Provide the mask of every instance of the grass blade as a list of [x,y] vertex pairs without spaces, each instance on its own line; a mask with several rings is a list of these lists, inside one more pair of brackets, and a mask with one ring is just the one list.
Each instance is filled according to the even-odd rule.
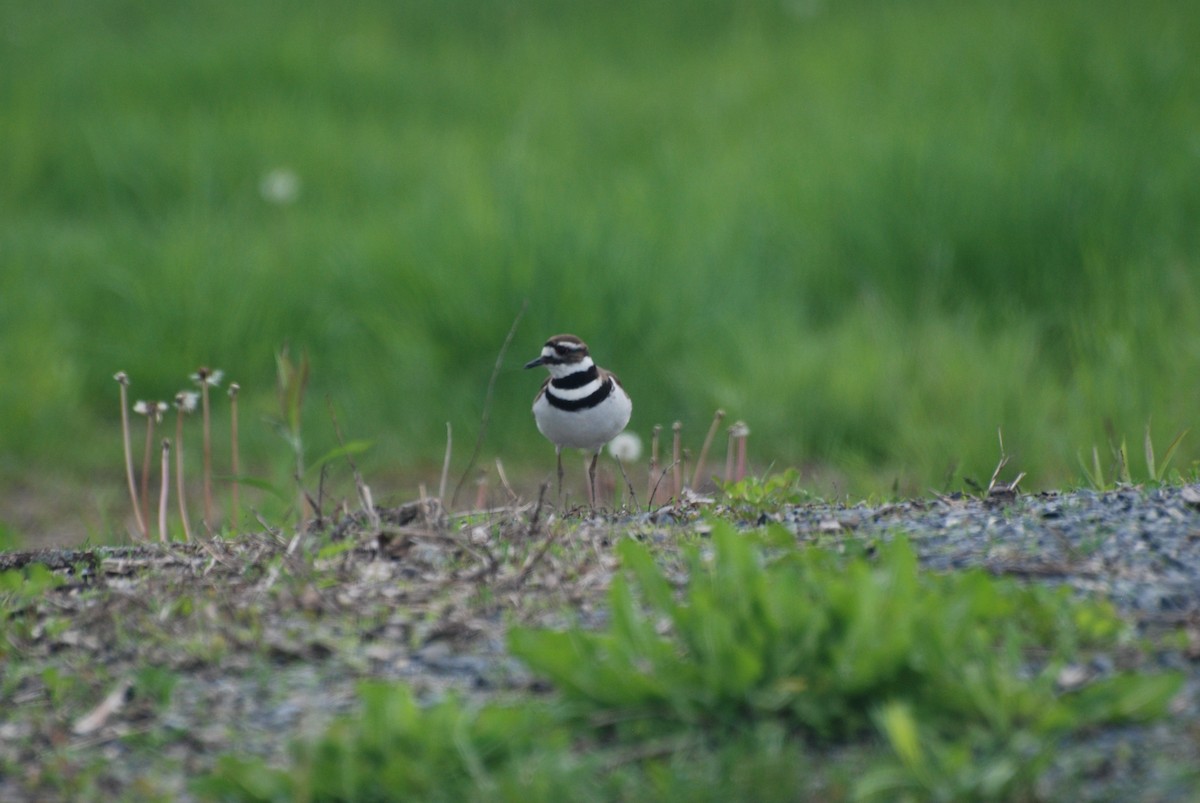
[[1180,445],[1183,439],[1191,429],[1185,428],[1175,438],[1171,443],[1165,453],[1160,470],[1161,474],[1165,476],[1167,470],[1175,455],[1176,451]]
[[1151,427],[1148,421],[1145,428],[1144,443],[1144,448],[1149,477],[1152,482],[1159,482],[1159,477],[1156,468],[1155,456],[1151,434]]

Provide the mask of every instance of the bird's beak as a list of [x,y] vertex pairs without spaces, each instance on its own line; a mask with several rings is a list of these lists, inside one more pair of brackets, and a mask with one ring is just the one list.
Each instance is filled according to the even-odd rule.
[[524,368],[527,369],[533,368],[544,364],[544,358],[540,355],[537,359],[532,360],[525,364]]

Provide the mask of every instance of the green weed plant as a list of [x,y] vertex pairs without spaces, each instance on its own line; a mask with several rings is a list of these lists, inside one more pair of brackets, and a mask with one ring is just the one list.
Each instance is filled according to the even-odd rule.
[[295,743],[292,771],[269,770],[261,761],[230,755],[221,758],[215,773],[195,787],[199,793],[222,799],[266,801],[336,801],[469,800],[471,789],[488,787],[491,778],[508,763],[529,758],[535,750],[566,749],[566,732],[551,720],[539,705],[472,707],[452,695],[431,706],[420,707],[407,686],[367,681],[359,686],[360,715],[337,722],[317,741]]
[[[316,742],[296,744],[291,769],[275,771],[260,761],[228,756],[196,789],[212,798],[248,800],[548,800],[572,790],[587,800],[629,799],[652,790],[658,799],[693,799],[698,763],[720,765],[756,754],[765,774],[804,784],[790,772],[820,752],[856,745],[886,752],[852,775],[843,797],[998,800],[1028,795],[1052,759],[1060,738],[1101,724],[1144,721],[1161,715],[1181,684],[1179,675],[1113,675],[1067,693],[1056,684],[1061,669],[1093,648],[1118,644],[1126,630],[1109,605],[989,577],[980,570],[949,576],[920,571],[912,548],[902,540],[849,559],[832,550],[796,547],[780,529],[751,535],[717,522],[708,545],[689,547],[681,574],[659,567],[649,548],[630,539],[619,546],[624,572],[612,582],[609,625],[604,631],[513,628],[509,649],[558,690],[557,699],[473,706],[452,697],[422,708],[404,685],[368,684],[361,687],[362,713],[339,722]],[[722,793],[750,794],[726,779]]]
[[[831,549],[787,549],[774,556],[728,524],[719,523],[713,529],[711,550],[688,547],[686,590],[681,595],[656,565],[648,549],[632,540],[621,543],[620,554],[628,575],[615,578],[611,594],[611,623],[607,632],[514,630],[509,638],[513,652],[555,684],[569,700],[594,709],[639,711],[648,722],[726,729],[764,717],[778,718],[818,740],[828,741],[857,735],[870,728],[872,711],[884,700],[909,700],[923,721],[949,727],[969,720],[1006,734],[1023,727],[1047,732],[1074,720],[1071,699],[1054,694],[1054,676],[1081,647],[1115,639],[1122,625],[1106,603],[1071,601],[1067,592],[996,581],[980,570],[944,575],[919,572],[914,552],[903,540],[880,547],[877,557],[843,560]],[[1049,652],[1032,678],[1027,678],[1027,655],[1034,649]]]
[[804,487],[799,471],[793,467],[780,472],[770,473],[763,477],[750,476],[735,482],[718,482],[718,486],[725,497],[725,501],[734,508],[759,513],[774,512],[784,507],[802,504],[811,500],[811,493]]

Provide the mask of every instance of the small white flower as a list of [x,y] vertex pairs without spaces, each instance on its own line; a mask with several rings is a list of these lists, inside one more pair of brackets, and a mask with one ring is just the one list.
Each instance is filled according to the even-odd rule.
[[288,205],[294,203],[299,197],[301,186],[299,177],[294,170],[286,168],[277,168],[265,174],[260,181],[259,190],[261,197],[267,202],[279,205]]
[[193,413],[198,405],[199,393],[188,391],[182,391],[176,394],[174,402],[177,409],[185,413]]
[[611,456],[624,463],[631,463],[637,461],[642,453],[642,440],[634,433],[628,431],[618,434],[608,445],[608,451]]
[[236,399],[237,395],[240,390],[240,384],[236,383],[231,383],[228,389],[228,394],[231,399]]
[[114,375],[114,379],[119,383],[123,385],[129,385],[129,380],[128,375],[123,371],[119,371]]

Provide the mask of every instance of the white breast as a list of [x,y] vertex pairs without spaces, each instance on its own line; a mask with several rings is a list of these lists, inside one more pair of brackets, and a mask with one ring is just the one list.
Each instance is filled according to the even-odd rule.
[[632,409],[631,399],[615,380],[613,390],[605,400],[596,407],[572,411],[562,410],[551,405],[544,393],[538,397],[532,407],[538,429],[548,439],[560,447],[586,449],[596,452],[624,429],[630,420]]

